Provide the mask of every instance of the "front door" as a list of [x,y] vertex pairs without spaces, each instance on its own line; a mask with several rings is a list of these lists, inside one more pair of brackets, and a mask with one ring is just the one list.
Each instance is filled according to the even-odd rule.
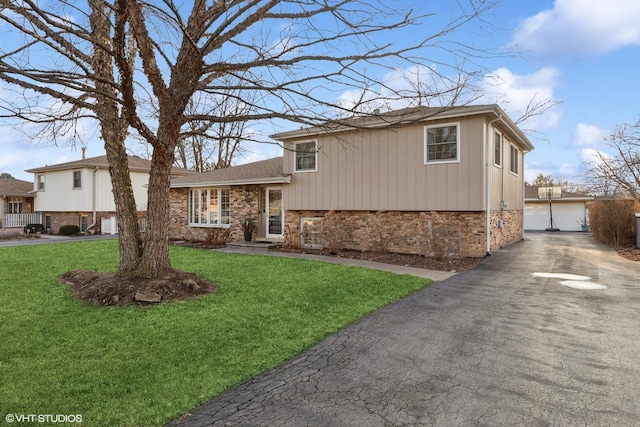
[[266,201],[265,218],[266,222],[265,227],[266,233],[266,237],[271,238],[283,238],[283,216],[282,193],[282,188],[268,187],[266,190]]

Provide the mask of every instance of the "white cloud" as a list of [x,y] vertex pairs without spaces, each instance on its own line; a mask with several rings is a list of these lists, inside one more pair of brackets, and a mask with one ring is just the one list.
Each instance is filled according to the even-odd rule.
[[608,134],[608,131],[597,127],[598,126],[589,125],[582,123],[578,123],[574,132],[572,141],[573,145],[583,147],[593,147],[603,142]]
[[[514,121],[525,115],[531,106],[550,101],[555,101],[554,92],[561,71],[554,67],[545,67],[537,71],[529,74],[518,75],[506,68],[500,68],[486,75],[484,79],[484,89],[485,95],[480,99],[484,102],[499,104],[509,115]],[[541,114],[530,117],[518,124],[524,130],[543,131],[557,126],[562,116],[562,110],[558,105]]]
[[602,161],[601,155],[606,159],[610,157],[609,155],[601,151],[594,148],[584,148],[580,150],[580,157],[583,163],[590,164],[598,163]]
[[640,2],[625,0],[556,0],[552,9],[545,10],[523,21],[515,32],[512,43],[537,58],[551,58],[569,56],[587,58],[603,54],[622,47],[640,45]]

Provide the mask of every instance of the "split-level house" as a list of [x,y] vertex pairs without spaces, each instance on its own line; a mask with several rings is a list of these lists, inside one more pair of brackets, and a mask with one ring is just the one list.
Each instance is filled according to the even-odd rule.
[[[34,182],[30,184],[35,198],[35,209],[41,216],[44,229],[56,234],[62,225],[77,225],[81,231],[96,231],[100,229],[104,219],[109,226],[109,230],[101,230],[111,233],[117,232],[115,220],[115,205],[111,182],[107,157],[104,155],[26,170],[34,175]],[[128,156],[128,162],[134,195],[139,216],[143,218],[147,209],[147,191],[151,161],[135,156]],[[173,176],[182,176],[193,172],[174,167]]]
[[358,250],[382,250],[401,253],[430,254],[441,248],[449,255],[480,257],[523,238],[524,183],[523,176],[524,154],[534,146],[497,104],[449,108],[417,107],[351,119],[342,123],[299,129],[273,135],[284,147],[282,157],[175,179],[172,184],[170,236],[176,239],[202,240],[212,227],[231,228],[231,240],[243,240],[241,223],[249,216],[258,222],[258,228],[253,239],[277,241],[288,239],[305,246],[347,248]]
[[0,228],[14,228],[23,227],[29,224],[36,224],[40,223],[40,216],[34,212],[34,198],[31,192],[33,186],[32,182],[17,179],[6,173],[0,174]]

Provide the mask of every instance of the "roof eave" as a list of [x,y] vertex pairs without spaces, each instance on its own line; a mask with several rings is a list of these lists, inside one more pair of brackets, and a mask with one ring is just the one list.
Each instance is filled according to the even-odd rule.
[[[411,123],[415,123],[469,116],[488,114],[499,120],[504,126],[520,140],[525,152],[533,151],[534,147],[533,145],[519,128],[497,104],[488,104],[490,105],[469,106],[446,109],[435,114],[423,117],[419,114],[408,115],[401,118],[396,122],[381,119],[373,120],[362,127],[369,129],[374,129]],[[354,130],[359,128],[356,126],[338,125],[333,128],[314,127],[301,129],[270,135],[272,139],[284,142],[288,140],[306,137],[314,137],[320,135]]]
[[[552,199],[552,202],[569,202],[573,201],[577,202],[584,201],[593,201],[595,198],[592,196],[587,196],[583,197],[567,197],[555,199]],[[525,198],[524,201],[527,202],[534,202],[547,203],[550,201],[549,200],[545,198],[539,199],[541,198]]]
[[281,184],[289,184],[291,181],[291,175],[286,176],[263,178],[247,179],[220,181],[192,182],[171,183],[170,188],[198,188],[216,186],[251,185]]

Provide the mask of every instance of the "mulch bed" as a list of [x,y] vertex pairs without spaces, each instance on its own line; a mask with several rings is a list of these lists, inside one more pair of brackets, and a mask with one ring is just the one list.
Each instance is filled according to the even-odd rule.
[[334,251],[326,249],[304,249],[284,248],[277,246],[270,249],[276,251],[339,257],[351,259],[363,260],[410,267],[441,271],[458,272],[474,268],[485,258],[448,257],[440,260],[419,255],[391,253],[365,252],[350,250],[346,250]]
[[217,286],[191,273],[175,271],[162,278],[141,278],[130,275],[108,272],[102,272],[75,270],[63,274],[60,278],[63,283],[69,287],[75,297],[89,304],[106,306],[147,305],[188,299],[216,292]]
[[640,249],[633,247],[625,247],[627,248],[622,248],[617,251],[619,255],[623,257],[632,261],[640,262]]

